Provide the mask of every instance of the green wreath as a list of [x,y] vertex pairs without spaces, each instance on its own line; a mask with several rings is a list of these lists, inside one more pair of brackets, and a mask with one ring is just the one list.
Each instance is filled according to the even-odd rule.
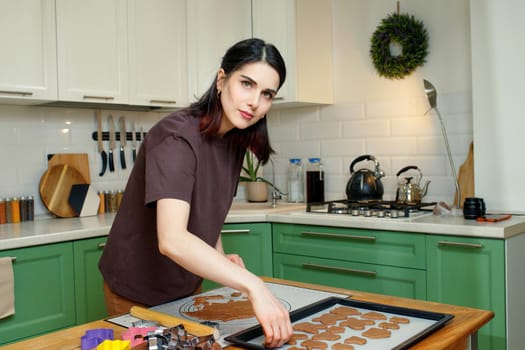
[[[409,74],[419,66],[422,66],[428,53],[428,34],[422,22],[407,14],[397,14],[395,13],[382,20],[372,36],[370,53],[375,67],[380,75],[390,79],[400,79]],[[400,45],[403,52],[399,55],[392,55],[390,48],[390,43],[396,43]]]

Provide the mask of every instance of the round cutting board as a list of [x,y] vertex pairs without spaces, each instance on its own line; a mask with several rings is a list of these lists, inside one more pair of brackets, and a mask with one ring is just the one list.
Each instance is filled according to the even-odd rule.
[[77,214],[71,207],[69,203],[69,198],[72,186],[76,184],[86,184],[86,181],[80,172],[74,168],[66,164],[62,164],[52,166],[42,175],[39,186],[39,190],[41,199],[46,208],[53,214],[59,217],[64,217],[64,218],[77,216]]

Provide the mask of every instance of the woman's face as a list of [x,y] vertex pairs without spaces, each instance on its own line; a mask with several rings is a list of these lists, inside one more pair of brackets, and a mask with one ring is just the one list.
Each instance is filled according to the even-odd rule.
[[262,119],[269,110],[271,106],[279,85],[279,76],[276,70],[263,61],[246,64],[227,77],[223,69],[219,70],[217,78],[217,88],[221,92],[220,96],[223,112],[219,134],[222,135],[234,128],[245,129]]

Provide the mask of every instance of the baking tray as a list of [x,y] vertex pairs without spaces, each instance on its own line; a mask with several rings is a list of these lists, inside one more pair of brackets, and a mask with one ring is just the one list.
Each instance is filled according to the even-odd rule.
[[[363,313],[374,311],[384,314],[387,318],[397,316],[409,319],[409,324],[400,324],[400,330],[391,330],[391,337],[382,339],[367,339],[367,343],[363,345],[355,345],[355,349],[370,349],[379,350],[388,349],[399,350],[408,348],[443,326],[447,322],[454,317],[453,315],[387,305],[334,297],[330,297],[290,312],[290,318],[293,325],[300,322],[313,322],[312,319],[328,312],[333,308],[340,306],[348,306],[357,309]],[[260,350],[265,349],[262,327],[257,325],[238,332],[225,338],[228,341],[246,348]],[[361,334],[368,328],[377,326],[371,325],[362,330],[346,329],[340,340],[334,341],[327,341],[327,350],[331,349],[331,345],[338,342],[342,343],[347,338],[354,335],[365,339]],[[301,340],[295,345],[284,344],[280,349],[300,346]],[[296,331],[293,333],[302,333]]]

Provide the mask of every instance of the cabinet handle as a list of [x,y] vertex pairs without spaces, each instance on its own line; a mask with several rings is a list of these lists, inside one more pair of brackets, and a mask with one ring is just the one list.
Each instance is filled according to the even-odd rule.
[[250,229],[231,229],[227,230],[221,230],[221,234],[248,234],[250,233]]
[[4,91],[0,91],[0,94],[16,95],[25,96],[29,96],[33,95],[33,92],[21,91],[10,91],[2,90]]
[[99,243],[97,246],[98,249],[103,249],[105,248],[106,242],[102,242],[104,243]]
[[303,236],[321,237],[332,238],[336,238],[354,240],[370,241],[373,242],[377,239],[373,236],[368,236],[348,235],[329,233],[316,232],[308,231],[302,231],[301,234]]
[[471,243],[467,243],[450,241],[440,241],[439,240],[438,245],[447,246],[454,246],[463,247],[480,249],[484,247],[483,246],[482,244]]
[[308,263],[303,263],[301,267],[313,269],[318,269],[331,271],[342,272],[353,274],[365,275],[367,276],[374,277],[378,274],[377,273],[376,271],[372,271],[355,269],[340,267],[335,267],[331,266],[323,265]]
[[149,101],[150,103],[167,104],[176,104],[176,101],[172,100],[163,100],[153,99]]
[[107,100],[114,100],[114,97],[110,96],[97,96],[89,95],[85,95],[84,94],[83,99],[90,99]]

